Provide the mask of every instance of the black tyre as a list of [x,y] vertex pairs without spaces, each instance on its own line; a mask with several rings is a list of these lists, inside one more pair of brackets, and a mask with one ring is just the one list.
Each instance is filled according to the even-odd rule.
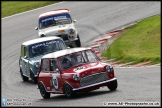
[[33,83],[36,84],[37,84],[37,77],[34,77],[33,71],[32,73],[30,70],[30,76],[32,80]]
[[77,35],[78,39],[78,40],[75,41],[76,48],[77,47],[81,47],[81,44],[79,35]]
[[41,96],[45,99],[50,98],[50,93],[46,92],[46,91],[42,83],[39,83],[39,88]]
[[28,81],[29,79],[29,78],[23,75],[21,68],[20,67],[20,72],[22,80],[24,81]]
[[74,97],[76,94],[76,92],[72,91],[72,87],[67,84],[64,85],[64,90],[67,97],[70,98]]
[[68,46],[71,48],[73,48],[73,46],[71,45]]
[[32,80],[34,84],[37,84],[38,83],[37,78],[38,77],[34,77]]
[[117,90],[116,89],[118,85],[117,80],[115,80],[111,82],[112,83],[107,86],[111,91]]
[[40,38],[42,37],[46,37],[45,36],[44,34],[41,34]]

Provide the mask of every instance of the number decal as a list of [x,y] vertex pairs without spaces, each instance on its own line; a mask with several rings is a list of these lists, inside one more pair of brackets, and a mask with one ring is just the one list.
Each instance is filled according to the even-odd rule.
[[53,76],[52,81],[53,84],[55,89],[57,90],[58,88],[58,80],[56,76]]
[[78,67],[73,70],[76,72],[79,70],[85,69],[85,67]]

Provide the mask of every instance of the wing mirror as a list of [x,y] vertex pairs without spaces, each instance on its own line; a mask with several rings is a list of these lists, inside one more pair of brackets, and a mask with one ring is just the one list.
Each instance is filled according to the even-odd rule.
[[76,23],[76,20],[74,18],[73,22]]
[[58,68],[56,68],[56,72],[60,73],[58,72],[60,72]]
[[24,59],[27,59],[28,57],[29,56],[24,56]]
[[38,30],[38,27],[35,27],[35,30]]

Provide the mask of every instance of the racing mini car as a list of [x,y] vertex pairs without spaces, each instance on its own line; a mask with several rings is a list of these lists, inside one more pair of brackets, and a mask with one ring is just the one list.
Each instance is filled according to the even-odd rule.
[[50,94],[64,94],[69,98],[74,97],[79,92],[86,92],[94,90],[101,88],[99,87],[107,86],[111,91],[116,90],[117,86],[118,86],[117,79],[115,76],[114,70],[112,66],[106,63],[103,63],[96,54],[91,48],[85,48],[79,47],[81,48],[72,48],[59,51],[52,53],[47,54],[42,57],[41,62],[40,70],[38,76],[38,88],[42,97],[45,99],[50,98]]
[[27,41],[21,44],[21,52],[19,60],[20,73],[23,81],[28,81],[30,77],[32,79],[33,83],[36,83],[37,85],[37,80],[38,72],[40,68],[40,61],[42,56],[49,53],[54,52],[68,48],[64,42],[62,38],[54,36],[50,36],[52,37],[47,37],[39,38]]
[[52,36],[57,36],[62,38],[69,47],[80,47],[81,45],[80,39],[79,35],[75,26],[76,20],[72,20],[70,13],[71,12],[67,9],[56,9],[58,10],[54,10],[40,14],[38,18],[38,27],[35,27],[35,30],[38,30],[38,33],[39,37]]

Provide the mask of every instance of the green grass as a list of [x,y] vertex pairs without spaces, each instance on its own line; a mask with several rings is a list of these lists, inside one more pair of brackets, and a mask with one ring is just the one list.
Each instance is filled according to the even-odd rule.
[[161,21],[160,23],[161,16],[159,15],[151,17],[150,17],[140,21],[140,22],[135,25],[128,27],[125,30],[128,32],[126,32],[113,42],[106,51],[102,53],[102,56],[108,58],[106,59],[110,59],[121,60],[123,63],[135,61],[134,64],[137,63],[148,61],[152,61],[152,64],[160,63],[161,61],[161,40],[160,42],[161,38]]
[[19,13],[23,12],[37,8],[52,4],[56,3],[57,2],[59,1],[2,1],[1,4],[1,18],[13,15]]

